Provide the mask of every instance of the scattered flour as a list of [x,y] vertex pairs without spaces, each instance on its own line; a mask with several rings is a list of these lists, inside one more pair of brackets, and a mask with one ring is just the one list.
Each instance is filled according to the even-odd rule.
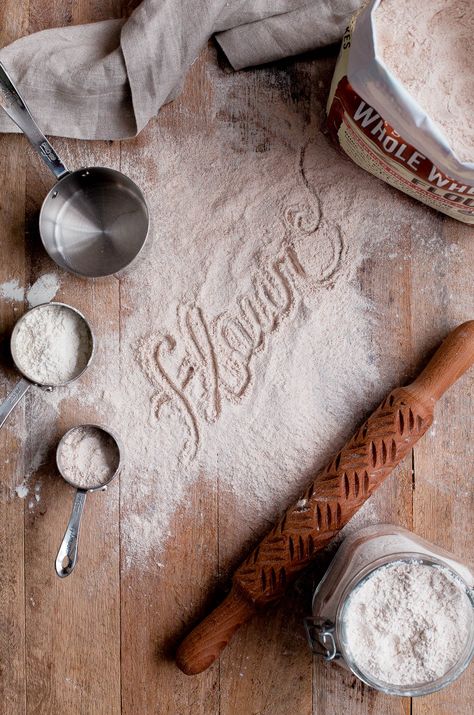
[[29,289],[26,294],[29,307],[34,307],[38,305],[52,301],[56,295],[60,287],[60,277],[55,273],[48,273],[41,276],[35,282]]
[[20,302],[24,300],[24,296],[25,294],[24,289],[19,283],[18,279],[13,279],[0,284],[0,297],[1,297],[10,302]]
[[473,627],[473,608],[464,586],[446,568],[415,562],[399,562],[389,564],[378,569],[354,591],[347,605],[346,628],[347,645],[354,660],[363,673],[385,683],[407,687],[431,682],[440,678],[459,661]]
[[[24,499],[30,495],[31,484],[30,486],[31,476],[34,471],[30,466],[24,479],[15,489],[16,496],[21,499]],[[31,509],[35,506],[40,503],[41,499],[41,483],[37,482],[34,487],[34,491],[32,494],[32,498],[29,500],[28,505],[29,509]]]
[[76,377],[84,370],[91,356],[92,346],[91,336],[86,323],[75,311],[60,305],[47,305],[26,313],[19,324],[14,340],[15,359],[21,371],[33,381],[40,384],[51,385],[63,384]]
[[26,498],[28,496],[29,490],[28,484],[24,481],[22,483],[18,485],[15,489],[15,491],[18,497],[22,499]]
[[[389,250],[403,263],[409,226],[415,235],[416,265],[428,271],[422,277],[426,284],[447,271],[455,273],[463,259],[463,248],[454,254],[439,230],[440,218],[401,196],[341,156],[318,130],[324,99],[297,97],[298,77],[286,69],[259,70],[259,92],[249,93],[249,73],[224,74],[211,59],[202,71],[212,98],[202,103],[208,132],[197,126],[195,108],[179,108],[180,126],[169,127],[163,118],[149,126],[140,140],[140,163],[124,154],[121,168],[146,189],[156,237],[140,264],[120,281],[120,330],[117,310],[95,293],[94,328],[99,336],[95,361],[82,380],[71,384],[67,391],[37,392],[27,399],[28,432],[25,439],[32,460],[45,443],[52,451],[59,418],[73,406],[79,420],[107,425],[123,437],[128,458],[120,477],[120,527],[122,566],[126,571],[166,567],[166,545],[176,539],[184,515],[206,527],[215,504],[219,510],[221,571],[237,557],[241,545],[249,545],[268,528],[371,409],[399,379],[406,362],[379,359],[393,316],[373,307],[360,285],[362,275],[366,293],[380,253]],[[467,290],[447,310],[452,320],[466,320],[473,307]],[[380,504],[376,495],[357,515],[359,525],[377,520]],[[102,507],[112,529],[117,525],[116,501],[107,498]],[[315,72],[315,62],[307,62],[303,72]],[[243,106],[254,122],[241,121]],[[326,66],[326,84],[333,71],[329,60]],[[193,507],[199,497],[203,515]]]
[[75,428],[68,432],[61,443],[58,458],[60,469],[67,480],[79,488],[86,489],[96,488],[109,482],[118,469],[120,458],[120,452],[114,439],[105,431],[95,426],[87,425]]
[[472,38],[474,34],[474,5],[471,0],[424,0],[414,3],[410,0],[383,0],[376,12],[377,43],[383,62],[400,81],[445,135],[460,160],[474,162],[474,126],[472,119],[474,108],[474,58],[472,50]]
[[[60,287],[60,277],[55,273],[48,273],[41,276],[35,282],[26,292],[26,296],[29,307],[34,307],[40,304],[53,300]],[[25,290],[20,284],[18,279],[13,279],[0,284],[0,297],[10,302],[23,302],[25,298]]]

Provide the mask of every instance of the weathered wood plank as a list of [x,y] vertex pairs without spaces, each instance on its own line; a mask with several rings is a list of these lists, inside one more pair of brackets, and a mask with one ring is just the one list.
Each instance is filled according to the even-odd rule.
[[[25,428],[24,405],[19,406],[0,432],[0,690],[0,712],[25,714],[26,702],[25,658],[25,626],[24,555],[24,503],[17,495],[15,490],[23,480],[23,456],[21,443]],[[2,189],[0,197],[0,283],[15,280],[20,287],[25,283],[24,219],[25,207],[25,144],[21,138],[2,136],[0,140],[0,185]],[[8,348],[10,332],[21,311],[22,304],[2,298],[0,302],[0,348],[2,359],[2,370],[0,378],[0,399],[3,400],[18,378],[12,367]],[[0,5],[0,45],[6,44],[25,32],[28,18],[27,3],[18,4],[15,0],[7,0]]]
[[[363,263],[359,278],[362,291],[372,302],[378,321],[374,336],[375,346],[367,346],[375,351],[380,369],[380,385],[372,405],[367,405],[367,413],[376,406],[391,388],[404,383],[416,367],[418,355],[414,355],[411,347],[410,298],[411,275],[409,262],[403,258],[410,253],[413,239],[413,231],[411,227],[411,209],[409,205],[401,206],[403,229],[397,230],[397,222],[392,211],[384,213],[384,203],[391,200],[396,207],[400,201],[400,195],[394,190],[382,190],[378,181],[373,178],[373,205],[366,237],[368,257]],[[332,715],[337,707],[338,712],[347,712],[353,715],[366,715],[383,712],[389,715],[407,715],[410,711],[410,699],[389,697],[367,687],[346,670],[334,664],[327,664],[315,658],[313,676],[314,680],[313,715]],[[411,456],[403,461],[363,508],[362,514],[355,517],[358,528],[375,523],[395,523],[410,528],[412,523],[411,466]],[[377,255],[377,247],[381,233],[389,245],[388,249],[383,244]],[[423,212],[414,205],[412,214],[418,219]],[[352,429],[358,426],[355,421]]]
[[[474,505],[473,477],[474,473],[474,449],[472,441],[474,426],[474,373],[472,368],[442,399],[438,405],[434,424],[427,436],[415,449],[414,518],[413,531],[452,552],[472,566],[474,543],[472,520]],[[457,324],[474,317],[474,297],[471,268],[474,264],[474,228],[445,219],[440,242],[434,245],[430,261],[421,261],[416,245],[413,258],[413,283],[416,287],[422,310],[418,312],[413,329],[413,339],[416,345],[433,347]],[[455,712],[467,714],[474,699],[474,681],[471,668],[455,683],[445,690],[425,698],[413,699],[413,715],[450,715]]]
[[[153,520],[148,495],[136,487],[141,475],[126,469],[122,479],[121,506],[122,568],[122,705],[124,715],[143,713],[212,715],[219,712],[219,671],[217,666],[194,678],[183,675],[174,664],[174,651],[180,638],[205,609],[216,583],[218,570],[218,531],[217,474],[208,474],[187,488],[185,504],[175,514],[162,541],[151,534],[146,558],[133,560],[129,547],[134,537],[134,525],[142,517],[146,529]],[[208,118],[205,109],[205,98],[210,90],[205,71],[205,58],[201,58],[194,66],[182,94],[177,101],[163,109],[158,120],[153,120],[137,139],[122,143],[121,169],[145,189],[159,195],[161,182],[165,180],[160,169],[161,142],[160,127],[165,125],[177,140],[188,132],[205,132]],[[122,316],[131,318],[125,306],[136,306],[140,271],[140,265],[121,281]],[[154,215],[152,229],[153,250],[161,251],[160,215]],[[159,272],[153,278],[158,282],[172,281],[165,253]],[[156,491],[152,498],[159,510],[161,473],[156,470]],[[153,316],[155,330],[161,329],[159,309]],[[186,473],[180,473],[177,478],[186,480]],[[164,205],[163,212],[167,213],[170,209]],[[156,448],[159,453],[160,445],[157,440]]]
[[[67,523],[74,491],[62,481],[55,467],[55,448],[61,436],[69,427],[86,422],[108,423],[108,416],[96,394],[100,371],[114,372],[119,381],[118,358],[119,297],[117,280],[88,282],[63,273],[43,254],[35,229],[35,206],[39,208],[49,177],[39,179],[31,172],[28,182],[28,197],[30,228],[29,240],[32,259],[31,283],[40,275],[53,271],[61,278],[61,288],[55,298],[81,309],[89,319],[97,340],[97,353],[93,364],[79,382],[69,388],[59,388],[53,398],[44,398],[35,388],[27,399],[28,438],[25,447],[30,473],[31,494],[38,493],[40,502],[29,501],[26,527],[25,560],[27,627],[28,713],[75,712],[112,714],[120,712],[120,597],[119,574],[119,483],[114,483],[107,492],[91,495],[87,501],[82,529],[79,560],[75,573],[61,581],[54,572],[54,559]],[[119,147],[57,142],[58,150],[70,164],[87,165],[102,163],[118,167]],[[90,402],[74,397],[90,393]]]
[[[27,506],[25,546],[27,713],[75,712],[111,715],[120,712],[120,595],[119,572],[119,483],[113,484],[107,493],[91,495],[86,505],[80,544],[80,558],[74,574],[62,581],[54,574],[54,559],[67,522],[74,491],[63,483],[54,467],[54,453],[58,440],[68,427],[85,422],[108,422],[95,391],[101,371],[114,371],[118,381],[119,331],[119,287],[116,280],[85,281],[57,269],[45,254],[38,235],[37,214],[42,201],[54,180],[29,149],[27,193],[28,250],[31,264],[30,283],[45,273],[54,272],[62,283],[56,298],[81,309],[90,320],[97,339],[97,356],[88,373],[73,387],[63,389],[49,404],[34,390],[27,402],[28,439],[25,446],[27,464],[32,472],[30,480],[32,494],[38,493],[39,503],[32,496]],[[114,2],[98,5],[93,3],[30,2],[30,31],[68,23],[103,19],[114,12]],[[119,168],[120,144],[55,141],[58,151],[68,166],[74,167],[101,164]],[[91,393],[90,405],[73,397],[76,389],[82,394]],[[44,458],[37,460],[38,450],[44,451]],[[32,468],[38,461],[42,462],[37,469]]]
[[[25,428],[23,403],[17,407],[0,432],[0,641],[0,711],[24,713],[25,699],[24,643],[25,633],[24,574],[23,556],[24,552],[24,503],[17,495],[15,489],[21,485],[23,478],[23,459],[22,442]],[[18,285],[24,285],[25,276],[24,255],[24,215],[25,147],[20,138],[1,137],[0,142],[0,184],[9,188],[0,199],[0,283],[18,280]],[[9,338],[12,327],[20,315],[21,305],[3,299],[0,303],[0,325],[2,368],[0,393],[2,402],[18,380],[18,375],[12,367],[9,351]]]

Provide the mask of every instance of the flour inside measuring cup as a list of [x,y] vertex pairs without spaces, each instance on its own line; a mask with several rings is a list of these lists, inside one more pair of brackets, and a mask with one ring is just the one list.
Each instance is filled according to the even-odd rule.
[[78,376],[86,367],[92,353],[92,341],[90,332],[84,319],[73,310],[66,306],[51,304],[39,307],[26,314],[21,320],[14,338],[13,348],[15,361],[20,369],[28,378],[37,383],[47,385],[63,384]]
[[114,439],[106,432],[98,427],[90,425],[84,425],[71,430],[65,437],[61,444],[58,460],[59,466],[64,477],[76,487],[87,489],[95,488],[105,484],[112,478],[118,468],[120,460],[120,452]]

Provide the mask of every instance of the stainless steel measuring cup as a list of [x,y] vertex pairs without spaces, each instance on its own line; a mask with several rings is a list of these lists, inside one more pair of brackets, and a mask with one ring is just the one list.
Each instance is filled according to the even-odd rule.
[[[80,526],[83,510],[88,492],[105,491],[110,483],[119,473],[123,456],[123,448],[118,437],[109,430],[101,426],[93,424],[75,426],[64,434],[58,445],[56,453],[56,461],[58,470],[65,481],[76,489],[71,515],[55,561],[55,568],[57,575],[61,578],[68,576],[73,570],[77,562]],[[115,444],[117,451],[117,465],[115,470],[107,480],[86,489],[79,486],[74,480],[73,476],[68,474],[61,456],[62,450],[69,436],[76,431],[85,428],[99,430]]]
[[104,277],[121,271],[131,264],[143,248],[149,231],[149,212],[143,193],[133,181],[121,172],[105,167],[90,167],[70,172],[39,128],[2,63],[0,63],[0,105],[22,131],[58,181],[45,198],[40,214],[39,226],[42,242],[50,257],[62,268],[83,277]]
[[[0,406],[0,428],[3,426],[9,415],[33,384],[49,391],[55,387],[64,386],[72,382],[80,377],[91,363],[94,354],[95,344],[93,333],[87,320],[81,312],[72,306],[58,302],[51,302],[38,305],[25,313],[16,323],[13,329],[10,340],[10,348],[13,360],[16,368],[22,377],[11,392]],[[32,376],[27,374],[22,368],[18,357],[17,338],[21,324],[32,311],[39,311],[51,306],[59,306],[76,314],[83,322],[90,339],[90,354],[88,359],[83,368],[73,377],[65,382],[50,384],[38,383]]]

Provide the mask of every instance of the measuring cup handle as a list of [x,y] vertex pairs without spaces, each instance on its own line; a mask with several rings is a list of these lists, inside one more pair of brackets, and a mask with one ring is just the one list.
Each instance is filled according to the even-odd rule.
[[33,384],[26,379],[22,378],[0,406],[0,428],[1,428],[12,411]]
[[57,179],[59,179],[69,173],[67,169],[49,142],[39,128],[32,116],[25,102],[16,88],[12,80],[8,74],[3,64],[0,61],[0,105],[7,114],[23,132],[34,148]]
[[82,514],[87,495],[87,491],[78,489],[75,495],[71,515],[61,544],[56,558],[55,567],[57,575],[61,578],[68,576],[73,570],[77,561],[80,524]]

